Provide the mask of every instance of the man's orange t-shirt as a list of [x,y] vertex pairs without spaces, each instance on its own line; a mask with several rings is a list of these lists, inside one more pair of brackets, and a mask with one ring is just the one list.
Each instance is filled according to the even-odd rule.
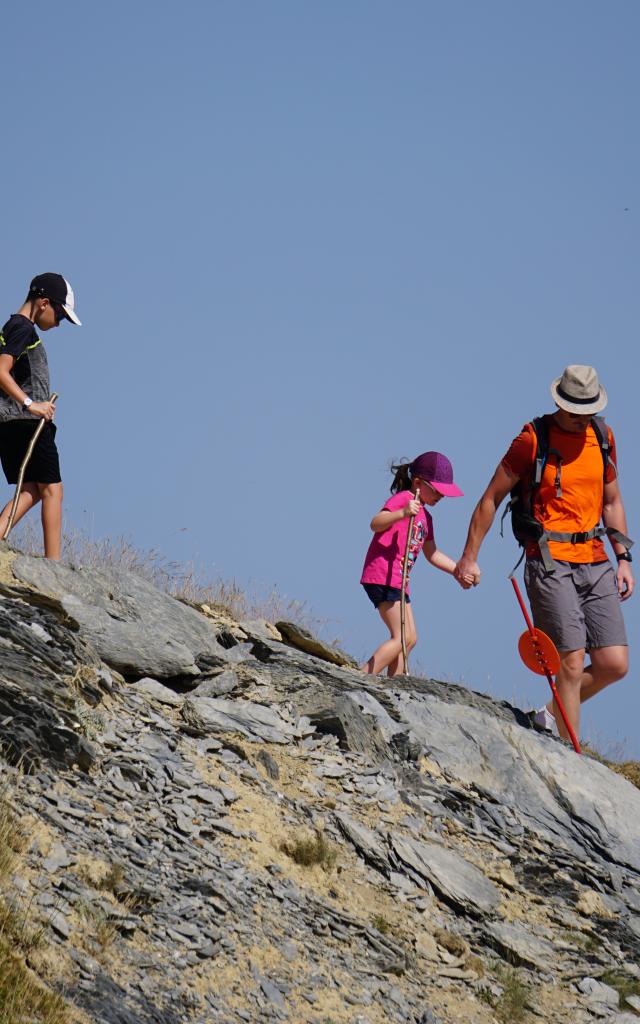
[[[567,432],[558,427],[551,416],[547,416],[546,421],[549,434],[549,449],[556,449],[562,456],[560,477],[562,493],[560,497],[556,496],[556,478],[557,456],[550,452],[545,466],[541,483],[534,495],[532,512],[546,530],[561,532],[587,532],[600,523],[603,504],[604,479],[602,454],[594,428],[590,424],[585,433]],[[507,471],[519,477],[523,488],[528,491],[535,460],[537,445],[534,429],[529,422],[513,441],[502,462]],[[593,563],[605,561],[607,557],[602,540],[596,539],[578,544],[549,541],[550,554],[554,559],[578,563]],[[607,468],[606,481],[610,482],[616,478],[616,449],[612,430],[608,427],[610,458]],[[527,557],[540,557],[538,545],[531,541],[526,548]]]

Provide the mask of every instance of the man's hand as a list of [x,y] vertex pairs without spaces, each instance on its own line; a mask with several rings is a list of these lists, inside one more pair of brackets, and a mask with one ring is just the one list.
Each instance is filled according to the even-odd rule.
[[634,580],[631,565],[628,561],[623,560],[618,563],[617,574],[617,586],[620,599],[623,601],[627,600],[632,594],[634,589]]
[[53,420],[55,413],[55,404],[50,401],[45,402],[32,402],[28,410],[30,414],[43,419],[49,422]]
[[455,577],[461,585],[476,586],[480,583],[481,571],[477,561],[463,554],[456,566],[454,573]]

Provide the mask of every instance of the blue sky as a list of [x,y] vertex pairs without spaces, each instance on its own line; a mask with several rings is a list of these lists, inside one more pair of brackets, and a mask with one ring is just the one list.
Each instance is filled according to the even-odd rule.
[[[196,564],[201,571],[304,599],[351,651],[364,657],[383,635],[358,582],[371,517],[389,492],[388,460],[435,448],[449,455],[466,497],[437,507],[436,538],[447,554],[459,555],[472,507],[514,433],[532,416],[551,409],[548,384],[570,362],[593,363],[607,388],[632,536],[638,533],[637,378],[639,165],[637,44],[640,10],[634,2],[377,2],[262,2],[42,4],[5,11],[2,79],[4,268],[2,298],[7,317],[18,306],[34,273],[58,269],[73,283],[83,329],[66,326],[47,337],[53,385],[61,394],[58,419],[68,522],[101,536],[127,533],[135,543]],[[468,595],[425,563],[417,567],[412,588],[420,638],[415,660],[423,670],[528,705],[547,693],[519,662],[515,644],[523,625],[506,576],[516,557],[515,543],[493,530],[482,551],[483,583]],[[633,655],[631,675],[585,709],[585,731],[605,745],[625,741],[627,755],[640,756],[638,677]],[[637,634],[640,596],[625,609],[632,644]]]

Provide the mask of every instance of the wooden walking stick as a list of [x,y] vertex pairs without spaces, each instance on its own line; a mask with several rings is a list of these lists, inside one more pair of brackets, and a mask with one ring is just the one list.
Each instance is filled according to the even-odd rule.
[[[401,646],[403,662],[403,671],[404,675],[408,675],[408,655],[406,645],[405,612],[406,606],[406,589],[408,580],[409,560],[409,556],[414,524],[415,516],[411,515],[409,521],[409,525],[403,563],[401,597]],[[417,500],[419,492],[419,482],[416,486],[415,497]]]
[[[44,427],[46,421],[41,419],[35,430],[20,467],[18,479],[9,516],[7,526],[1,540],[6,540],[12,528],[17,508],[25,473],[27,467],[38,439]],[[59,394],[53,393],[49,401],[53,403],[57,400]]]

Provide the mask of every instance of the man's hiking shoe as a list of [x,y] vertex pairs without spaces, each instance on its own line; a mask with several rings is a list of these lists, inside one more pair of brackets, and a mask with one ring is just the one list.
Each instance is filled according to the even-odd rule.
[[558,738],[559,734],[555,718],[548,710],[545,704],[543,707],[531,714],[531,718],[534,725],[540,729],[548,731]]

